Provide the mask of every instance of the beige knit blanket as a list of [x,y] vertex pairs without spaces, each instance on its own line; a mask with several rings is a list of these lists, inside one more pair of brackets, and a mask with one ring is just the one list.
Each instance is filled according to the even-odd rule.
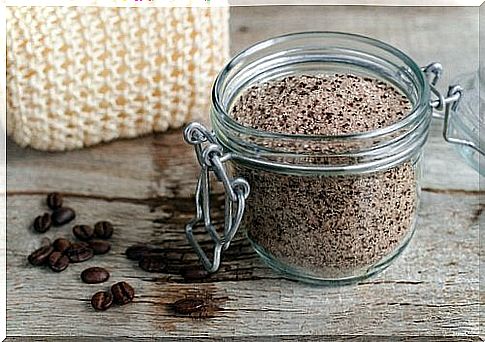
[[42,150],[58,151],[79,148],[119,138],[135,137],[144,134],[179,127],[190,120],[201,118],[208,114],[212,81],[228,58],[228,8],[167,8],[39,7],[7,7],[7,132],[18,144]]

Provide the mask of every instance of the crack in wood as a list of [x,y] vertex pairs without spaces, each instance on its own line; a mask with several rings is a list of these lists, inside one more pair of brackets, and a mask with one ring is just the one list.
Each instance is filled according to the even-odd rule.
[[370,281],[362,282],[357,284],[358,286],[367,285],[389,284],[398,284],[413,285],[417,285],[424,284],[427,282],[421,281],[407,281],[393,280],[389,280],[387,281]]
[[[188,281],[176,273],[161,273],[152,276],[148,275],[143,275],[125,276],[126,278],[135,279],[150,283],[190,284],[201,284],[220,283],[232,281],[248,281],[271,280],[286,280],[286,278],[271,271],[268,267],[263,266],[239,267],[236,263],[235,267],[227,267],[214,274],[210,275],[205,278],[200,279],[196,281]],[[265,272],[268,274],[256,275],[253,274],[257,271]]]
[[431,188],[423,187],[421,190],[425,192],[434,193],[434,194],[455,195],[464,195],[468,196],[485,195],[485,191],[481,190],[475,190],[455,189],[447,189]]
[[82,298],[76,298],[60,296],[51,296],[48,298],[53,299],[65,301],[69,301],[84,302],[90,302],[90,299]]
[[[69,192],[60,192],[66,198],[73,198],[97,200],[103,201],[111,203],[113,202],[130,204],[148,206],[153,211],[155,208],[164,207],[170,210],[177,211],[178,213],[194,215],[195,211],[195,200],[193,196],[187,197],[178,197],[158,196],[142,198],[127,197],[121,196],[111,196],[92,194]],[[22,196],[45,196],[53,190],[26,190],[24,191],[8,190],[6,193],[7,197]],[[214,207],[217,208],[221,207],[224,202],[223,193],[215,193],[211,195],[211,199],[214,203]],[[172,219],[166,222],[173,223]],[[160,223],[164,222],[164,219],[162,218]]]
[[301,313],[301,314],[305,313],[305,311],[299,310],[286,309],[280,308],[282,309],[274,308],[253,308],[255,309],[249,308],[239,308],[235,309],[225,309],[226,312],[239,312],[243,311],[252,312],[270,312],[297,313]]
[[[160,197],[135,198],[119,196],[110,196],[90,194],[67,192],[62,192],[63,197],[69,197],[87,199],[99,200],[107,202],[117,202],[133,204],[138,205],[145,205],[151,207],[158,207],[170,201],[188,201],[193,199],[189,197],[185,198]],[[46,195],[52,191],[47,191],[40,190],[38,191],[12,191],[7,190],[7,196],[27,196],[42,195]]]
[[461,303],[445,304],[447,303],[441,304],[432,304],[422,303],[424,304],[418,303],[396,302],[392,302],[388,303],[376,303],[376,305],[388,305],[392,306],[395,305],[404,306],[425,307],[435,308],[456,307],[463,307],[476,306],[480,306],[484,304],[484,303],[477,302],[471,303]]

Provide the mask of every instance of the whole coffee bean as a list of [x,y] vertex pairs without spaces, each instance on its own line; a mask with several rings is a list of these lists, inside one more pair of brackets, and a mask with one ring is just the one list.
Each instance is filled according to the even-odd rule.
[[99,267],[90,267],[92,268],[85,269],[81,274],[81,278],[85,283],[92,284],[100,283],[104,282],[109,279],[110,274],[109,273],[106,269]]
[[183,299],[179,300],[172,304],[173,309],[176,313],[186,315],[198,312],[205,310],[208,306],[204,300],[196,298],[185,298],[187,299]]
[[49,258],[50,254],[54,251],[53,247],[49,245],[50,246],[44,246],[38,249],[33,252],[28,256],[28,260],[31,264],[35,266],[39,266],[45,264]]
[[95,255],[106,254],[111,249],[111,245],[109,242],[101,240],[91,240],[89,243],[89,247],[92,248]]
[[75,218],[75,214],[74,210],[68,207],[62,207],[57,209],[53,212],[51,216],[53,225],[56,226],[60,226],[65,224],[71,221]]
[[152,250],[149,246],[139,244],[141,245],[135,245],[131,246],[126,249],[125,254],[126,255],[128,259],[133,260],[139,261],[140,260],[147,254]]
[[71,262],[75,263],[82,262],[86,261],[92,258],[94,254],[92,249],[85,244],[79,243],[73,243],[70,248],[68,248],[65,252]]
[[93,295],[93,296],[91,300],[91,304],[94,309],[98,311],[104,311],[108,309],[112,305],[113,301],[113,296],[110,292],[100,291]]
[[112,236],[113,232],[114,231],[113,226],[110,222],[106,221],[100,221],[95,224],[95,236],[101,239],[108,239]]
[[164,273],[167,269],[167,262],[164,255],[160,254],[146,254],[139,262],[139,267],[148,272],[160,273]]
[[55,250],[60,252],[63,253],[70,247],[71,247],[71,241],[67,240],[69,239],[61,238],[59,238],[54,241],[53,246]]
[[55,210],[63,206],[63,198],[61,194],[57,192],[52,192],[54,193],[49,193],[47,196],[47,206],[53,210]]
[[49,265],[51,269],[55,272],[60,272],[64,270],[68,267],[69,263],[69,258],[61,252],[57,251],[55,251],[50,255],[49,260]]
[[85,241],[91,240],[93,238],[94,234],[94,230],[91,226],[85,225],[77,225],[73,227],[72,231],[74,236],[80,240]]
[[183,277],[185,281],[195,281],[202,280],[208,277],[210,275],[209,274],[203,267],[199,266],[189,266],[181,269],[180,272],[181,276]]
[[123,281],[115,284],[111,287],[111,293],[113,294],[114,300],[117,304],[123,305],[128,303],[132,301],[134,297],[135,293],[133,288],[127,283]]
[[34,230],[40,233],[43,233],[50,229],[52,223],[51,216],[49,213],[43,213],[45,214],[36,217],[34,221],[33,226]]

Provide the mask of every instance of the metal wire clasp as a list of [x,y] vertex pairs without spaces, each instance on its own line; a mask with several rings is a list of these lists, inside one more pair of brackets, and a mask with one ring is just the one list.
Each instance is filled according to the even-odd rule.
[[[242,178],[231,179],[228,175],[224,163],[232,158],[231,153],[224,153],[222,147],[217,141],[213,133],[197,122],[192,122],[184,129],[184,139],[189,144],[194,145],[198,161],[201,167],[201,171],[198,180],[195,197],[196,209],[196,215],[185,227],[187,239],[198,255],[205,269],[209,272],[216,272],[220,265],[221,253],[228,248],[240,225],[245,208],[245,201],[248,196],[250,191],[250,187],[247,181]],[[210,172],[214,172],[216,177],[223,185],[225,193],[224,220],[224,231],[222,236],[219,235],[215,227],[212,223],[210,213]],[[214,249],[212,262],[194,237],[193,230],[198,223],[203,223],[206,229],[215,245]]]
[[443,131],[443,136],[446,142],[467,146],[484,155],[485,151],[482,149],[475,143],[471,141],[451,136],[450,124],[452,115],[458,115],[456,112],[464,91],[460,85],[450,85],[446,97],[435,87],[441,76],[443,71],[443,67],[440,63],[434,62],[421,69],[426,76],[430,83],[430,88],[432,92],[437,98],[429,103],[433,109],[433,116],[444,120]]

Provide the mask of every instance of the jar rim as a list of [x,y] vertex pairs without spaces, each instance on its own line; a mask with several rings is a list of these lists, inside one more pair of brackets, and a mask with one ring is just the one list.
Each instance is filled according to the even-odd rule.
[[[386,135],[395,131],[403,128],[415,121],[418,121],[426,114],[429,107],[429,98],[430,88],[424,74],[421,69],[412,58],[400,50],[382,41],[362,35],[350,33],[333,31],[307,31],[286,34],[270,38],[256,43],[239,52],[228,62],[218,75],[215,80],[212,90],[212,103],[217,120],[224,120],[224,125],[238,133],[249,134],[257,138],[312,140],[329,141],[341,139],[362,139],[375,138]],[[399,58],[412,72],[416,76],[419,83],[418,96],[418,100],[406,117],[390,125],[369,131],[334,135],[321,135],[297,134],[274,132],[270,132],[243,125],[236,121],[224,107],[222,100],[222,90],[223,84],[232,68],[249,56],[269,46],[299,38],[313,38],[311,37],[339,38],[343,38],[374,46],[387,52]]]

